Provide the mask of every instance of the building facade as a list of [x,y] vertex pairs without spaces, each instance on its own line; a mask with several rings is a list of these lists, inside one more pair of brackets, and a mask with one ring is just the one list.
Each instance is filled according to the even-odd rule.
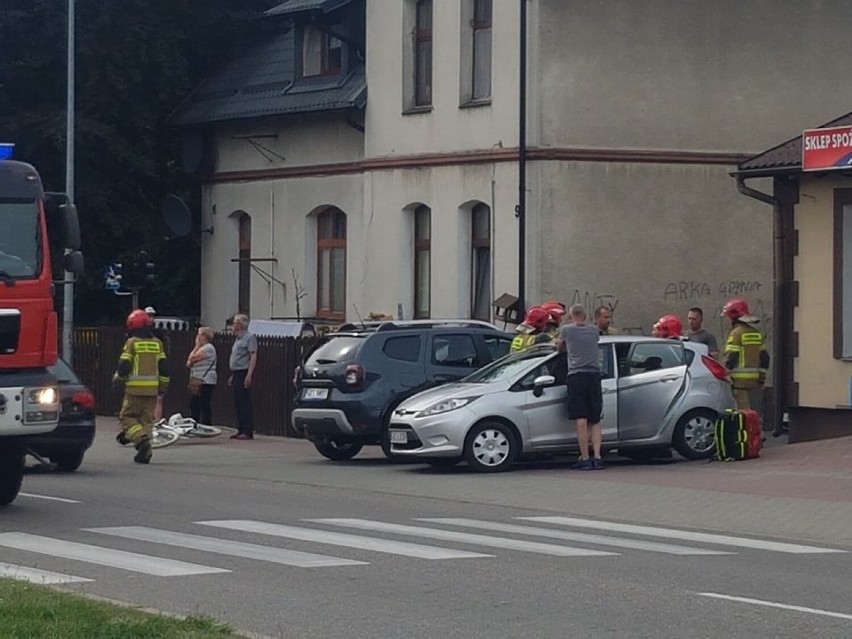
[[[491,317],[493,300],[503,292],[519,293],[519,239],[519,2],[480,0],[289,0],[269,12],[265,19],[280,20],[281,34],[209,79],[174,113],[173,122],[204,151],[202,317],[214,326],[239,309],[261,318],[305,317],[352,321],[373,313],[404,317]],[[645,333],[661,314],[703,306],[709,329],[724,337],[719,311],[728,297],[746,297],[773,337],[772,215],[764,205],[740,196],[728,174],[736,165],[784,134],[843,111],[846,54],[852,47],[843,30],[852,8],[841,2],[789,0],[645,0],[528,0],[527,164],[526,199],[526,303],[554,299],[610,307],[619,328]]]

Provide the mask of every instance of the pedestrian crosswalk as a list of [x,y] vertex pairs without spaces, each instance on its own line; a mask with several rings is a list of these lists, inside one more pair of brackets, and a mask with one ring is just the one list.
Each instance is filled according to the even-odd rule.
[[[221,574],[241,570],[242,564],[224,563],[227,558],[236,558],[294,569],[362,569],[377,560],[371,553],[409,560],[442,561],[498,561],[511,553],[529,553],[568,561],[618,557],[626,552],[655,553],[684,557],[708,557],[756,551],[813,555],[843,553],[847,550],[751,538],[560,516],[525,516],[502,522],[460,517],[416,517],[404,523],[358,518],[318,518],[289,523],[237,519],[188,522],[189,532],[131,525],[127,526],[84,528],[55,537],[18,532],[0,532],[0,576],[41,583],[77,583],[95,580],[94,567],[113,569],[157,577],[174,577]],[[173,557],[185,553],[195,560],[203,553],[203,564]],[[133,551],[112,547],[123,540],[132,542]],[[287,546],[301,543],[299,550]],[[310,543],[310,553],[301,548]],[[242,540],[230,539],[237,533]]]

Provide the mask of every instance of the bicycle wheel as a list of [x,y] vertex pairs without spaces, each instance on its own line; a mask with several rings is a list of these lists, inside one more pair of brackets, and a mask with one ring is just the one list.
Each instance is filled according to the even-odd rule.
[[214,426],[200,424],[196,424],[188,433],[189,435],[197,437],[206,438],[218,436],[222,433],[222,429]]
[[179,434],[172,430],[165,428],[156,428],[152,431],[151,444],[152,448],[160,448],[171,445],[179,439]]

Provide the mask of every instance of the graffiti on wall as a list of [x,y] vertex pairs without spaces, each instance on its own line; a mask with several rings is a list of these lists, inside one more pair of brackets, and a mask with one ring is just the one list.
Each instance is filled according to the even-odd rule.
[[680,280],[667,283],[662,296],[665,301],[686,301],[708,299],[718,295],[725,298],[736,297],[742,297],[759,293],[763,287],[763,282],[756,280],[724,280],[715,285],[705,281],[687,280]]
[[717,334],[719,338],[724,339],[730,329],[730,320],[721,316],[723,305],[728,299],[739,297],[745,299],[749,303],[751,314],[760,319],[759,325],[767,343],[771,344],[774,331],[771,301],[765,300],[764,295],[771,294],[771,287],[766,287],[762,281],[751,279],[736,280],[728,279],[715,282],[687,279],[668,282],[664,287],[661,297],[663,301],[668,303],[679,302],[703,307],[705,321],[705,328]]
[[619,298],[614,295],[587,291],[582,291],[579,289],[575,289],[568,302],[568,306],[575,304],[582,304],[590,314],[595,309],[602,306],[608,308],[614,316],[619,303]]

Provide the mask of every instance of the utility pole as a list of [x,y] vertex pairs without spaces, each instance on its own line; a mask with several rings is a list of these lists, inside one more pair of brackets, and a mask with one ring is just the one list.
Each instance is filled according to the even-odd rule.
[[[68,0],[67,92],[66,117],[66,178],[65,191],[71,204],[75,202],[74,189],[75,130],[75,0]],[[69,364],[73,366],[73,349],[72,344],[74,301],[74,274],[64,270],[63,287],[63,306],[62,351],[63,357]]]

